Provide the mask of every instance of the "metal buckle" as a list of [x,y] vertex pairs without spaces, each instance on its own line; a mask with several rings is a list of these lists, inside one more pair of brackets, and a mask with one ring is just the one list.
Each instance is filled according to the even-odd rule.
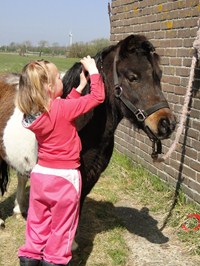
[[147,118],[146,117],[143,111],[139,109],[135,112],[135,115],[138,121],[141,122],[145,122],[143,121]]
[[123,90],[121,86],[117,85],[115,87],[115,97],[120,98],[122,94]]

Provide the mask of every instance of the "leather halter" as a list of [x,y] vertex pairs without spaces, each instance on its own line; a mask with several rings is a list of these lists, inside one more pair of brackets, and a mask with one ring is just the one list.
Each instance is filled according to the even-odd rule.
[[157,155],[162,153],[162,146],[161,142],[148,126],[145,126],[144,121],[145,123],[145,119],[153,113],[163,108],[169,108],[169,106],[167,102],[161,102],[154,105],[148,109],[146,110],[142,110],[138,108],[129,101],[123,94],[123,89],[121,85],[119,83],[116,64],[118,59],[118,50],[117,52],[114,59],[113,66],[113,74],[115,93],[115,97],[121,100],[126,106],[134,115],[139,123],[142,123],[143,125],[144,130],[152,142],[152,152],[151,157],[154,159],[158,157],[159,156]]

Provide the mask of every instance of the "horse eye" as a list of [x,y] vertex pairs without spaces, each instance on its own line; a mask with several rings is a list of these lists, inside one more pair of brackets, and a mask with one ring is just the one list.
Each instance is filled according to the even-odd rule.
[[134,74],[130,75],[129,74],[128,78],[130,82],[138,81],[138,75]]

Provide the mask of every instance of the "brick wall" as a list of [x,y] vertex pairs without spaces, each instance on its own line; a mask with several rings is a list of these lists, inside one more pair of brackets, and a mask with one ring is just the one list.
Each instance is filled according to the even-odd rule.
[[[163,71],[162,86],[163,91],[172,109],[176,115],[179,122],[185,94],[188,83],[193,51],[192,45],[197,34],[197,23],[199,18],[200,8],[200,4],[199,0],[184,1],[148,0],[135,1],[133,0],[113,0],[111,4],[112,8],[111,25],[111,41],[115,43],[131,34],[142,34],[146,35],[156,48],[157,52],[161,57],[161,67]],[[129,156],[134,162],[145,166],[149,171],[158,176],[178,189],[180,184],[188,199],[196,202],[200,205],[200,88],[200,70],[196,65],[195,74],[195,79],[193,85],[193,93],[190,104],[190,111],[188,115],[185,128],[175,152],[163,163],[153,163],[151,157],[151,143],[144,133],[135,131],[127,120],[123,120],[120,124],[116,132],[115,139],[115,147],[121,152]],[[170,140],[163,141],[164,154],[167,152],[173,141],[175,133]]]

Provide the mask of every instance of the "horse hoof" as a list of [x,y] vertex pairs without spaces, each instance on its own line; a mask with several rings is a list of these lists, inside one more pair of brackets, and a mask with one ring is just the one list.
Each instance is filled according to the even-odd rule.
[[78,245],[75,240],[73,240],[72,247],[72,251],[74,251],[78,249]]
[[5,224],[3,220],[1,218],[0,221],[0,229],[4,229],[5,228]]

